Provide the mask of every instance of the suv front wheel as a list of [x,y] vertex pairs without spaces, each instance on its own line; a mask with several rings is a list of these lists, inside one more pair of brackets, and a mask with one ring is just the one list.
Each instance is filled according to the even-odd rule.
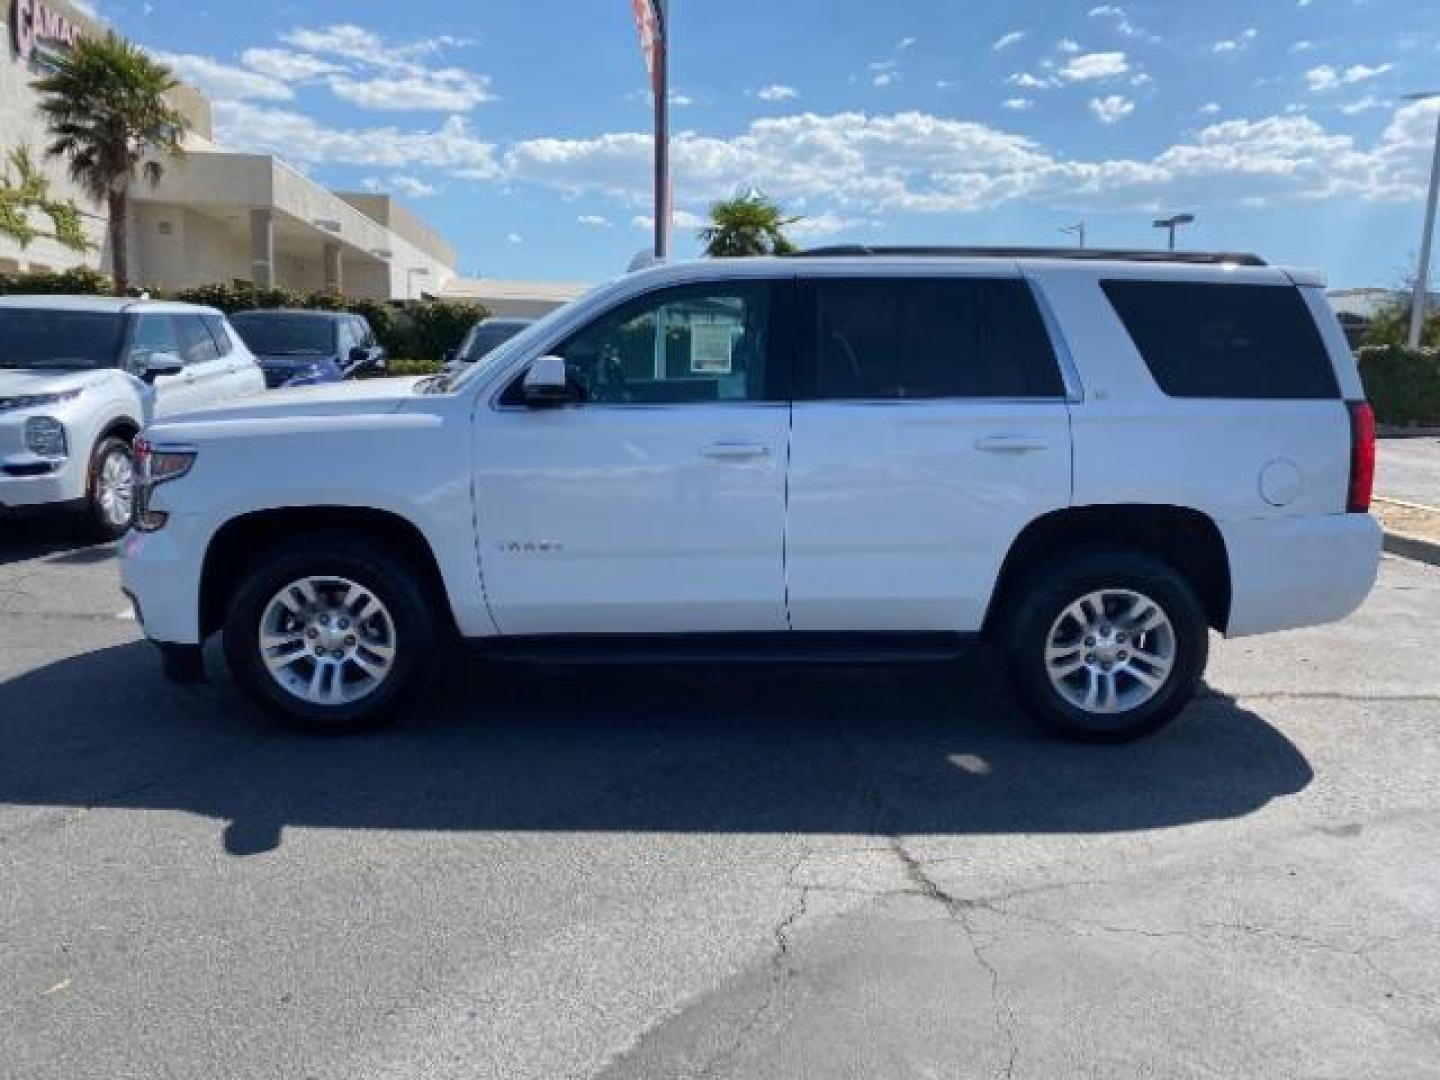
[[253,698],[294,725],[316,731],[340,733],[374,729],[421,692],[436,663],[440,636],[428,593],[414,568],[383,546],[343,536],[318,535],[288,543],[260,563],[240,585],[233,598],[224,627],[224,650],[233,676]]
[[1065,558],[1031,579],[1028,589],[1005,618],[1001,644],[1015,689],[1031,713],[1051,728],[1070,737],[1119,742],[1153,732],[1174,718],[1192,697],[1208,657],[1208,626],[1201,606],[1186,578],[1166,563],[1138,550],[1097,546]]

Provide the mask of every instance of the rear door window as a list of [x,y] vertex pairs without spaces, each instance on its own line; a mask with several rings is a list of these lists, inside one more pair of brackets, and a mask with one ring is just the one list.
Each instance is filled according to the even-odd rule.
[[1293,286],[1149,281],[1113,279],[1100,284],[1161,390],[1169,396],[1187,398],[1323,399],[1340,397],[1339,388],[1323,341],[1299,290]]
[[1061,397],[1065,393],[1056,358],[1028,284],[1018,279],[965,277],[885,278],[814,279],[806,283],[802,308],[803,382],[796,396],[818,400],[881,400]]
[[197,364],[217,359],[220,354],[215,340],[199,315],[179,315],[174,318],[177,328],[184,362],[188,365]]

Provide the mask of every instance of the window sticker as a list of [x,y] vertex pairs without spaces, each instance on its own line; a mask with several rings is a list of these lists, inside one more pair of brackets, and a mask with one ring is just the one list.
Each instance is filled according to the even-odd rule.
[[693,323],[690,328],[691,336],[690,367],[692,374],[727,375],[731,373],[733,364],[732,356],[734,323],[720,321],[708,323]]

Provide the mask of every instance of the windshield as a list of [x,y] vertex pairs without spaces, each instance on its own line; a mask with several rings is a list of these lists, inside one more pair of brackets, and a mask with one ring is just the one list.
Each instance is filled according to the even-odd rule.
[[0,369],[95,369],[116,367],[125,319],[118,313],[12,308],[0,310]]
[[331,355],[335,352],[335,321],[320,315],[269,313],[236,313],[231,318],[231,324],[253,354],[270,356]]
[[513,337],[530,324],[522,321],[500,322],[487,322],[476,323],[469,332],[457,351],[456,359],[465,363],[472,363],[480,359],[496,347]]

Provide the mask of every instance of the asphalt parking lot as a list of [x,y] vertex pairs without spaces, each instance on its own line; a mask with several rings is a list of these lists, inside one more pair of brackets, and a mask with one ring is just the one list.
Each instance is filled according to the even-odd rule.
[[983,656],[960,667],[566,670],[457,665],[416,722],[386,735],[329,742],[285,734],[239,703],[221,679],[189,690],[167,686],[122,604],[108,550],[72,547],[43,533],[8,531],[0,544],[0,1075],[11,1077],[559,1078],[564,1077],[1440,1077],[1440,666],[1434,662],[1440,570],[1387,557],[1372,601],[1345,625],[1217,645],[1208,691],[1169,732],[1127,748],[1078,748],[1040,737],[1003,697]]
[[1386,438],[1378,444],[1376,490],[1378,494],[1428,506],[1440,508],[1440,438],[1435,437]]

